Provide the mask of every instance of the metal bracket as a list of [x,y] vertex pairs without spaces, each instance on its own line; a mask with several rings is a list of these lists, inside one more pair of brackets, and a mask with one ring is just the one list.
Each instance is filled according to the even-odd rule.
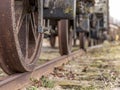
[[38,32],[43,33],[44,31],[43,30],[43,26],[42,28],[43,24],[43,0],[38,0]]
[[42,26],[40,27],[38,27],[38,31],[39,33],[43,33],[43,29]]

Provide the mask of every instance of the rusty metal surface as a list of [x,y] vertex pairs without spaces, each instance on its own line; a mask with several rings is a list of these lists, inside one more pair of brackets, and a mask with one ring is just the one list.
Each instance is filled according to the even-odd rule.
[[58,23],[58,33],[59,39],[58,37],[59,41],[59,46],[60,54],[62,55],[66,55],[70,53],[71,52],[72,42],[72,30],[70,30],[69,20],[63,19],[62,21],[61,19]]
[[36,0],[32,0],[32,2],[28,0],[5,0],[0,2],[0,64],[2,65],[0,65],[7,74],[11,74],[19,72],[31,71],[34,69],[35,63],[37,60],[40,54],[41,43],[42,39],[42,34],[37,32],[38,30],[38,20],[37,15],[38,17],[38,12],[35,8],[33,11],[33,6],[34,8],[38,7],[34,4]]
[[74,60],[74,58],[79,56],[79,57],[84,54],[82,50],[78,50],[80,51],[77,51],[68,55],[57,58],[50,61],[38,67],[32,72],[28,72],[21,74],[14,75],[10,76],[6,79],[5,80],[0,82],[0,90],[17,90],[22,88],[31,83],[31,82],[30,78],[33,77],[37,79],[39,79],[42,75],[46,75],[53,71],[54,68],[63,64],[64,63],[68,62],[70,60]]

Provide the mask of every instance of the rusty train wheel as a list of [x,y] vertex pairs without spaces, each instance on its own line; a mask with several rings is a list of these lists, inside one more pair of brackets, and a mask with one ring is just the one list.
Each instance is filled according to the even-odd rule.
[[93,39],[89,38],[89,47],[93,46]]
[[72,45],[72,31],[69,27],[69,21],[67,20],[60,20],[58,23],[58,29],[59,43],[59,50],[61,55],[66,55],[70,53],[71,53]]
[[87,37],[86,38],[85,33],[79,33],[79,40],[80,44],[78,45],[80,45],[80,49],[82,49],[86,50],[86,49],[89,45],[88,46],[89,43]]
[[80,48],[84,49],[84,43],[85,45],[84,40],[84,33],[79,33],[79,39],[80,45],[79,43],[80,47]]
[[38,19],[37,0],[5,0],[0,3],[0,41],[0,62],[1,66],[6,73],[8,74],[19,73],[33,70],[35,66],[35,64],[39,56],[40,52],[42,37],[43,37],[42,34],[41,34],[37,32],[38,27]]
[[50,44],[52,48],[55,48],[56,40],[56,36],[55,35],[51,35],[50,38]]
[[57,34],[56,30],[56,26],[55,25],[54,27],[55,23],[54,24],[52,23],[54,25],[50,25],[52,26],[52,28],[50,32],[51,33],[49,38],[50,44],[51,47],[54,48],[55,48],[56,42],[56,38]]

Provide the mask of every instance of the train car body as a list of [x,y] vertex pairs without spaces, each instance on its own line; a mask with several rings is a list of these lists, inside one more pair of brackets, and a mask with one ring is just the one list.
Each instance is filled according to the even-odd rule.
[[76,0],[44,0],[44,16],[43,14],[44,18],[51,19],[63,19],[61,18],[66,19],[73,19],[75,16],[75,12],[74,12],[76,9],[75,10],[76,6]]

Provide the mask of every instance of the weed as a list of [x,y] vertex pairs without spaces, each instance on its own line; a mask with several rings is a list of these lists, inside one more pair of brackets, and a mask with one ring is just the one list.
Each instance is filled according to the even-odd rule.
[[26,89],[27,90],[38,90],[38,88],[34,86],[32,86]]
[[49,88],[53,88],[54,86],[55,81],[54,83],[54,81],[50,81],[47,77],[43,76],[42,76],[40,80],[41,80],[41,85],[44,87]]

